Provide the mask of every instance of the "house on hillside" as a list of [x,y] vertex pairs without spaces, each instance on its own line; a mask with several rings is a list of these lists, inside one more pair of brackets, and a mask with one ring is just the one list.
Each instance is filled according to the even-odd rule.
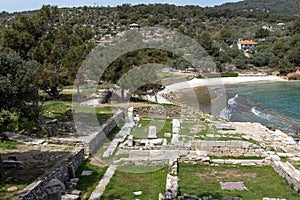
[[242,41],[244,40],[239,40],[238,43],[238,47],[240,50],[245,49],[253,48],[257,46],[259,44],[255,42],[254,42],[251,40],[246,40]]
[[129,27],[131,30],[138,30],[140,27],[141,26],[136,23],[132,23],[134,24],[130,24]]

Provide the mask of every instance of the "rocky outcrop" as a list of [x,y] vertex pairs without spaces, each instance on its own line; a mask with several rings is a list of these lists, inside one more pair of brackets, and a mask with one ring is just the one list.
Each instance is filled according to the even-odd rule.
[[287,75],[287,79],[290,80],[300,80],[300,72],[292,72],[294,73],[290,73]]

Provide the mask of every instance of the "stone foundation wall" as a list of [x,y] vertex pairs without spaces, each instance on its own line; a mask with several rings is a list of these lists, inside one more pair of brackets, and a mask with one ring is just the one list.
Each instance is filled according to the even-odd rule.
[[231,140],[233,141],[208,141],[200,140],[198,141],[193,141],[191,147],[192,150],[198,150],[207,151],[209,156],[230,156],[234,157],[243,156],[256,156],[260,157],[261,156],[263,151],[262,150],[259,146],[249,142],[243,141]]
[[287,180],[289,184],[293,186],[293,188],[297,191],[299,191],[300,187],[300,175],[299,170],[295,169],[289,162],[284,163],[280,161],[273,161],[270,163],[273,168],[279,175]]
[[125,166],[129,165],[142,166],[163,166],[168,164],[169,163],[169,159],[165,158],[122,158],[118,160],[113,162],[113,164],[118,165]]
[[103,129],[98,132],[98,133],[94,135],[86,141],[85,142],[86,147],[87,145],[87,150],[89,154],[95,153],[98,149],[100,144],[103,143],[106,138],[116,126],[121,124],[124,121],[125,117],[125,116],[122,110],[120,110],[117,112],[103,124],[101,128]]
[[47,200],[49,199],[49,195],[48,184],[51,180],[56,179],[57,179],[62,183],[63,183],[65,186],[70,179],[75,177],[75,172],[79,166],[83,163],[84,159],[84,150],[82,147],[81,149],[64,159],[59,162],[44,174],[41,176],[34,182],[28,186],[23,190],[24,192],[17,198],[20,200]]

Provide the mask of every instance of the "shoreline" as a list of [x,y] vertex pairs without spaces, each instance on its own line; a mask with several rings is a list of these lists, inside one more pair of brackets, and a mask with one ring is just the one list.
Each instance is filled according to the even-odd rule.
[[257,76],[249,76],[229,77],[212,78],[204,79],[199,79],[195,78],[189,81],[171,84],[166,86],[166,88],[162,91],[160,92],[168,93],[172,91],[173,92],[184,89],[208,86],[221,86],[238,84],[242,83],[265,82],[277,82],[281,81],[283,82],[287,82],[288,80],[281,78],[277,76],[259,76],[255,75]]
[[[245,75],[247,76],[233,77],[223,77],[217,78],[201,79],[197,79],[195,78],[189,81],[186,81],[167,85],[165,89],[159,92],[157,97],[158,99],[158,103],[161,103],[174,104],[174,102],[170,102],[166,97],[166,94],[170,94],[171,92],[175,92],[175,93],[181,90],[189,89],[193,89],[199,87],[203,87],[208,86],[206,87],[215,86],[223,87],[226,85],[230,85],[253,83],[266,83],[271,82],[269,83],[275,82],[273,83],[280,82],[289,82],[289,81],[281,77],[275,76],[261,76],[257,75],[253,76]],[[154,102],[154,98],[149,98],[147,99]],[[295,133],[292,131],[288,131],[291,135]],[[259,123],[262,127],[263,126],[268,129],[266,126]],[[250,121],[248,122],[240,122],[243,123],[251,123]],[[231,123],[233,122],[231,121],[225,120]],[[280,130],[282,129],[277,128],[276,129]]]

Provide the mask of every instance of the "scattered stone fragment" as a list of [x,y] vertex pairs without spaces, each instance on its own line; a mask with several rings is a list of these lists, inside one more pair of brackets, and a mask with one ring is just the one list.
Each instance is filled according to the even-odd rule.
[[169,138],[173,136],[172,135],[171,133],[165,133],[164,136],[165,137]]
[[79,200],[80,199],[79,195],[67,194],[61,196],[61,200]]
[[165,200],[165,196],[164,195],[160,193],[159,196],[159,200]]
[[243,183],[244,182],[220,182],[220,183],[222,190],[247,190],[247,189]]
[[138,196],[142,195],[142,191],[135,191],[137,192],[133,192],[135,196]]
[[156,126],[149,126],[148,140],[149,139],[156,139],[157,138],[156,131]]
[[7,188],[7,192],[14,192],[18,190],[19,189],[15,186]]
[[82,171],[81,176],[90,176],[93,172],[94,171]]

